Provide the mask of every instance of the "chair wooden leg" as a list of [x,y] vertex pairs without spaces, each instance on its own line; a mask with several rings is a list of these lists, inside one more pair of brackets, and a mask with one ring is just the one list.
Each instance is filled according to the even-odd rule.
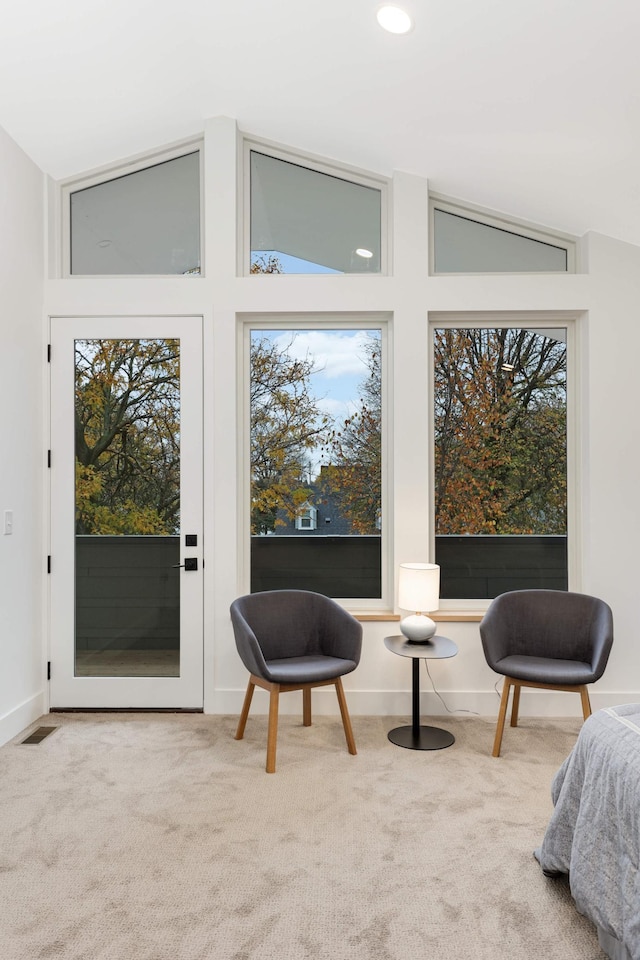
[[311,726],[311,688],[305,687],[303,690],[303,725],[306,727]]
[[499,712],[495,737],[492,755],[497,758],[500,754],[501,744],[508,703],[510,689],[512,681],[507,677],[505,677],[500,707]]
[[353,755],[357,754],[356,746],[345,696],[341,678],[337,678],[335,682],[335,686],[339,705],[349,754]]
[[243,738],[245,728],[250,708],[255,687],[255,684],[250,680],[249,680],[240,717],[234,739],[239,740]]
[[521,685],[517,682],[513,684],[514,688],[510,724],[511,727],[517,727],[519,708]]
[[589,695],[588,690],[586,685],[582,685],[580,688],[580,693],[584,720],[588,719],[592,712],[591,708]]
[[276,750],[278,719],[279,698],[280,686],[274,683],[270,687],[270,696],[267,746],[266,773],[275,773],[276,767]]

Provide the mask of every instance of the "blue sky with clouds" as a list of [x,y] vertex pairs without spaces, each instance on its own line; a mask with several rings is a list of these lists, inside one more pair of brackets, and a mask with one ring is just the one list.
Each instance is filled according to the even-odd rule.
[[366,342],[373,335],[380,337],[380,331],[369,329],[306,329],[252,330],[252,338],[268,338],[295,359],[309,359],[313,361],[314,371],[311,377],[311,388],[319,407],[334,419],[342,420],[355,410],[360,394],[360,385],[369,372],[366,362]]
[[365,343],[373,330],[340,329],[288,330],[259,331],[261,335],[266,335],[283,349],[288,349],[289,354],[296,359],[312,359],[314,366],[314,372],[311,378],[313,392],[321,407],[334,416],[345,416],[359,397],[359,386],[368,373],[366,362]]

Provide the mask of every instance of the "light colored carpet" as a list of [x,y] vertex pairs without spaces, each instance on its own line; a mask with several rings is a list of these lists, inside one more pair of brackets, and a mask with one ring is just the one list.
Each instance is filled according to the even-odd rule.
[[599,960],[603,958],[593,926],[576,911],[565,880],[546,880],[533,856],[551,812],[550,779],[575,742],[580,721],[525,719],[517,730],[506,729],[501,759],[490,757],[495,723],[489,719],[448,717],[440,722],[458,738],[452,747],[438,752],[416,752],[392,745],[385,735],[398,719],[352,717],[359,756],[348,755],[339,718],[319,717],[309,729],[293,716],[281,716],[277,774],[265,774],[266,717],[250,716],[244,741],[233,740],[236,717],[160,714],[53,714],[38,723],[60,727],[39,745],[21,745],[24,734],[0,750],[0,956],[5,960],[499,960]]

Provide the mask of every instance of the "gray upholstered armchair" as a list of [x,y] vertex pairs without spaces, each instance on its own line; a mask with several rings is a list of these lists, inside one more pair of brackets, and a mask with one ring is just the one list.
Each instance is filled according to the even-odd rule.
[[584,594],[540,589],[512,591],[498,596],[491,604],[480,624],[480,633],[487,663],[496,672],[505,677],[492,756],[499,756],[510,690],[514,688],[511,727],[517,726],[520,691],[522,686],[580,692],[584,719],[592,713],[586,685],[599,679],[605,670],[613,640],[613,619],[610,607],[602,600]]
[[294,590],[274,590],[243,596],[233,601],[230,611],[238,652],[250,675],[245,698],[235,738],[242,740],[256,684],[270,692],[266,772],[275,772],[279,696],[281,692],[301,690],[303,694],[303,725],[311,726],[311,688],[330,684],[335,685],[349,753],[356,755],[356,749],[341,678],[356,668],[361,655],[362,628],[360,623],[331,598],[308,591]]

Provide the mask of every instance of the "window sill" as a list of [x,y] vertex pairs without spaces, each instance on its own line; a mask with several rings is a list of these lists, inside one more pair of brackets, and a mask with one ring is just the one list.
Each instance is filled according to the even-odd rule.
[[366,612],[359,612],[349,611],[355,619],[361,622],[377,622],[398,621],[402,618],[400,616],[390,611]]
[[480,622],[483,618],[486,611],[473,611],[469,610],[461,611],[440,611],[430,614],[431,619],[437,622]]
[[[435,622],[480,622],[484,616],[485,611],[455,611],[439,611],[435,613],[431,613],[430,616]],[[398,622],[403,618],[399,615],[391,612],[380,612],[360,613],[351,611],[353,616],[359,621],[364,622],[387,622],[391,621]]]

